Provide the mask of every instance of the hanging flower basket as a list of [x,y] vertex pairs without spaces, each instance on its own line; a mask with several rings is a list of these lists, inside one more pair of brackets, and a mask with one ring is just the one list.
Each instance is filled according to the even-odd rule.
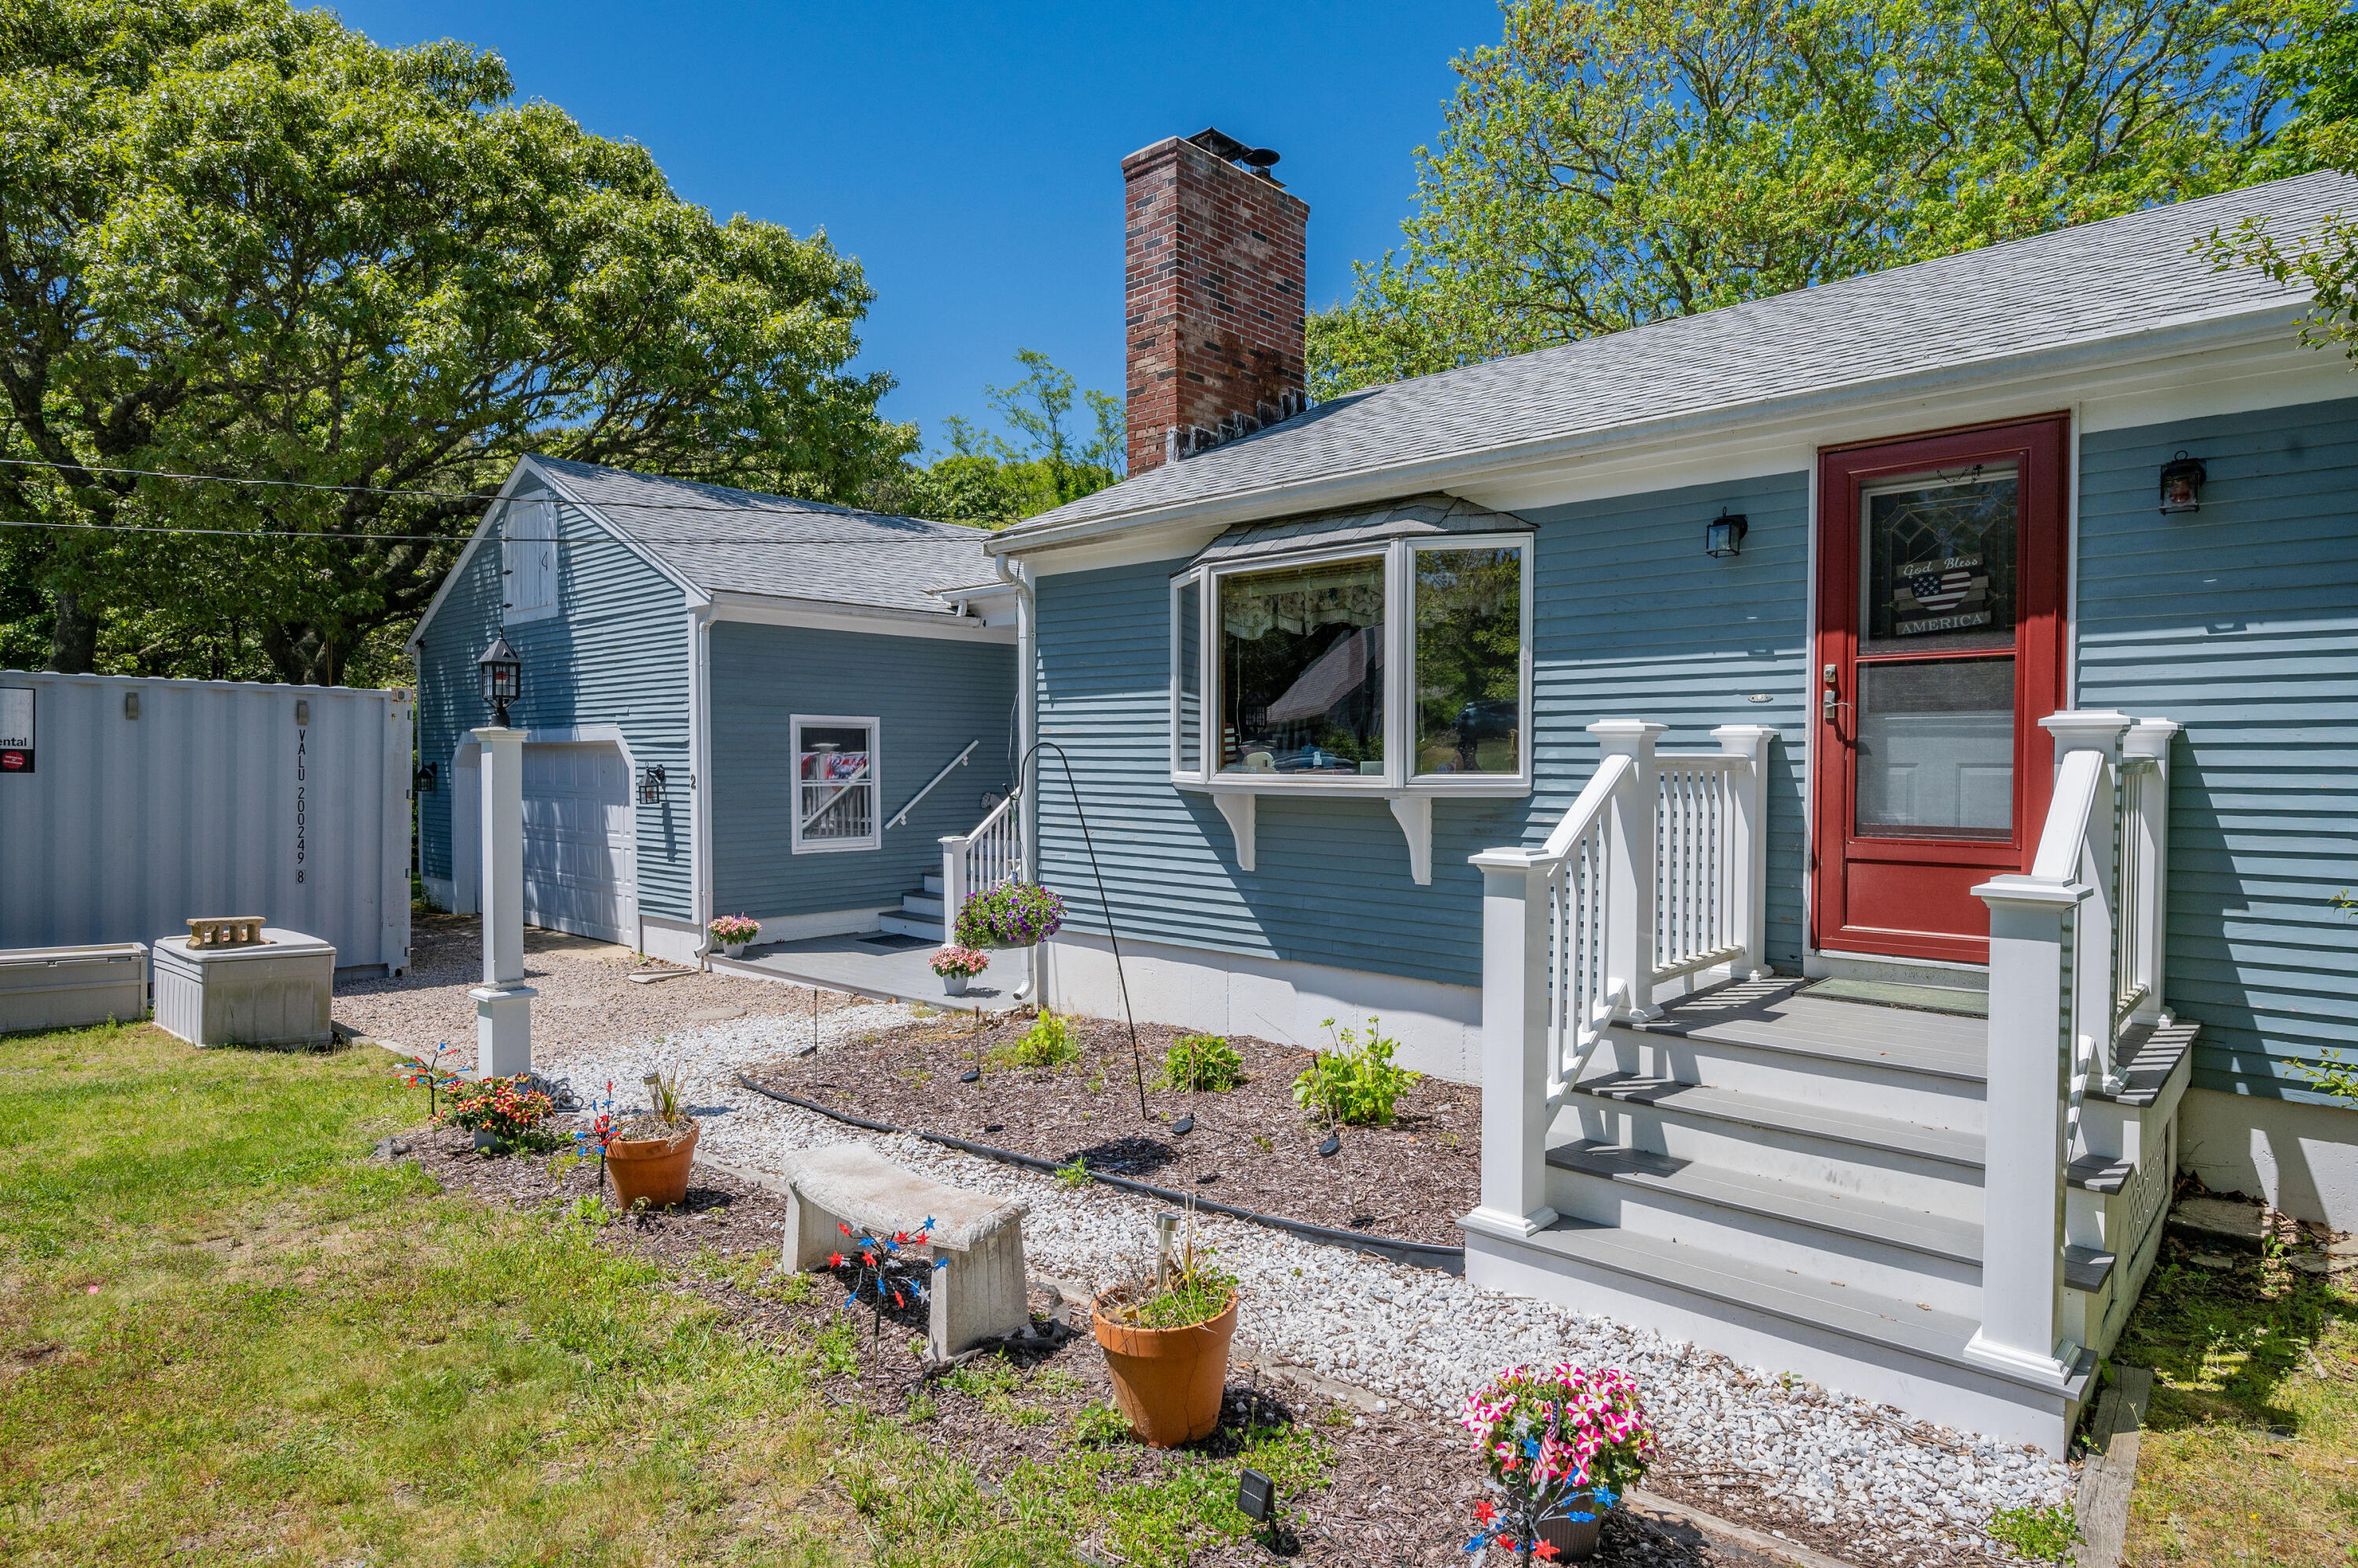
[[1060,896],[1034,882],[1007,881],[974,894],[965,901],[957,917],[953,939],[960,946],[989,949],[1032,947],[1057,934],[1066,913]]

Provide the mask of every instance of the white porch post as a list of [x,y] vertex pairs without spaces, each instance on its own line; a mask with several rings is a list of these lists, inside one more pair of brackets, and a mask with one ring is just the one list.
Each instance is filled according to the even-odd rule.
[[2101,1083],[2111,1070],[2115,1010],[2125,977],[2119,973],[2121,910],[2114,854],[2116,835],[2123,830],[2115,799],[2122,740],[2132,721],[2117,711],[2077,710],[2052,714],[2039,722],[2052,735],[2058,777],[2067,756],[2085,750],[2100,753],[2104,763],[2078,865],[2068,874],[2092,890],[2082,908],[2074,938],[2072,975],[2076,989],[2076,1031],[2094,1042],[2089,1072]]
[[1605,719],[1586,727],[1599,740],[1600,762],[1616,754],[1628,754],[1633,763],[1612,797],[1606,831],[1608,866],[1606,965],[1609,984],[1627,985],[1627,1016],[1643,1022],[1661,1016],[1651,1001],[1652,976],[1657,957],[1657,817],[1660,787],[1654,752],[1666,725],[1637,719]]
[[2143,796],[2147,807],[2124,823],[2124,831],[2131,836],[2123,852],[2137,856],[2139,907],[2124,912],[2142,938],[2136,946],[2140,970],[2129,979],[2146,989],[2132,1015],[2139,1022],[2158,1022],[2166,1013],[2164,988],[2167,947],[2170,763],[2172,741],[2182,726],[2168,719],[2148,718],[2135,720],[2123,741],[2125,756],[2150,761],[2153,766],[2149,792]]
[[1988,907],[1991,921],[1982,1325],[1964,1350],[1968,1358],[2061,1382],[2071,1370],[2059,1357],[2065,1168],[2061,1158],[2070,1055],[2062,959],[2063,925],[2090,890],[2083,882],[2063,884],[2026,875],[2005,875],[1974,889]]
[[1545,1150],[1548,1129],[1550,893],[1553,867],[1535,849],[1498,848],[1470,858],[1483,872],[1482,1130],[1480,1206],[1467,1219],[1493,1231],[1526,1236],[1552,1223],[1557,1216],[1545,1201]]
[[472,731],[480,745],[481,857],[481,874],[484,969],[482,987],[469,993],[478,1005],[479,1030],[476,1071],[481,1076],[508,1076],[531,1072],[530,1003],[537,992],[524,984],[522,897],[522,752],[526,731],[492,726]]
[[954,942],[957,919],[965,901],[964,873],[969,839],[962,836],[943,836],[939,841],[942,852],[942,872],[945,944]]
[[1745,757],[1749,768],[1732,792],[1735,809],[1729,827],[1730,841],[1720,850],[1725,858],[1727,906],[1739,925],[1733,936],[1743,945],[1744,954],[1737,961],[1737,971],[1747,979],[1760,979],[1768,973],[1765,953],[1765,915],[1767,825],[1766,766],[1776,730],[1766,726],[1738,724],[1717,727],[1711,732],[1725,754]]

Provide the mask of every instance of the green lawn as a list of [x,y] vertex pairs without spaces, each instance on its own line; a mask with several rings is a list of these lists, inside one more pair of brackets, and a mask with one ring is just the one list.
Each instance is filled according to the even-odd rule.
[[2226,1271],[2195,1266],[2173,1239],[2148,1283],[2115,1358],[2156,1368],[2156,1384],[2132,1498],[2127,1561],[2132,1564],[2350,1564],[2358,1562],[2358,1276],[2334,1281],[2293,1270],[2282,1260],[2249,1260]]
[[[299,1562],[341,1563],[1072,1563],[1075,1537],[1135,1563],[1177,1561],[1187,1542],[1242,1533],[1231,1465],[1174,1468],[1154,1484],[1110,1485],[1127,1464],[1094,1413],[1044,1415],[1022,1379],[979,1390],[1021,1424],[1068,1420],[1073,1430],[1051,1463],[1033,1462],[990,1490],[926,1440],[923,1411],[881,1416],[825,1403],[811,1382],[843,1348],[809,1336],[780,1349],[754,1344],[696,1295],[667,1289],[662,1272],[606,1245],[579,1210],[514,1211],[439,1190],[415,1167],[370,1158],[371,1145],[419,1110],[373,1050],[312,1057],[191,1049],[144,1025],[0,1040],[0,1542],[9,1563]],[[1255,1445],[1255,1461],[1303,1485],[1320,1470],[1316,1440],[1289,1430]]]

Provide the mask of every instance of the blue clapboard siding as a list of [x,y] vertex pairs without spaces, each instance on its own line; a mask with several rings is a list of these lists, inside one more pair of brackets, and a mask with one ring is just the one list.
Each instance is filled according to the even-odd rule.
[[[984,814],[981,794],[1009,787],[1015,700],[1015,648],[1006,643],[722,622],[711,630],[713,858],[716,911],[768,916],[892,906],[941,866],[940,837],[970,830]],[[894,815],[969,741],[980,741],[971,758],[925,797],[903,826],[884,829],[881,849],[795,855],[790,849],[794,793],[791,719],[796,713],[878,719],[883,816]]]
[[[2170,1007],[2203,1022],[2193,1082],[2227,1092],[2318,1100],[2288,1062],[2358,1047],[2358,927],[2331,906],[2335,892],[2358,883],[2358,399],[2086,435],[2082,443],[2079,703],[2174,719],[2187,727],[2174,748],[2167,993]],[[2180,448],[2205,461],[2209,472],[2199,513],[2163,517],[2157,511],[2158,470]]]
[[[1807,681],[1803,631],[1806,477],[1795,475],[1591,503],[1531,514],[1537,524],[1535,639],[1538,792],[1531,801],[1436,800],[1432,886],[1410,881],[1405,840],[1384,802],[1261,796],[1256,871],[1237,871],[1227,825],[1208,798],[1168,783],[1169,579],[1184,560],[1047,577],[1038,588],[1040,734],[1068,754],[1120,933],[1168,943],[1463,984],[1479,983],[1479,876],[1466,858],[1488,847],[1541,841],[1595,767],[1595,747],[1582,727],[1602,717],[1643,717],[1669,723],[1668,748],[1714,750],[1708,730],[1728,721],[1778,724],[1786,738],[1771,750],[1770,957],[1780,968],[1798,968],[1801,941],[1801,722]],[[1105,921],[1062,768],[1052,752],[1043,756],[1039,805],[1044,877],[1068,901],[1076,928],[1102,931]],[[1752,527],[1741,558],[1715,562],[1703,555],[1704,523],[1722,506],[1748,514]]]
[[[559,504],[558,614],[514,626],[503,633],[523,662],[523,699],[510,708],[513,722],[535,730],[613,724],[623,732],[638,766],[663,765],[673,782],[663,803],[636,805],[641,913],[691,919],[687,789],[687,649],[684,597],[678,587],[577,508]],[[421,860],[426,875],[450,876],[451,757],[464,732],[490,721],[480,697],[476,661],[500,628],[502,555],[499,539],[486,536],[420,639],[418,758],[438,767],[442,787],[420,803]],[[516,492],[525,498],[544,493],[535,488]]]

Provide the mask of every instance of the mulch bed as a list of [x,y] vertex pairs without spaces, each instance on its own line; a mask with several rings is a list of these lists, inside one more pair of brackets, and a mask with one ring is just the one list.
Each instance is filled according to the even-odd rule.
[[[1318,1155],[1330,1129],[1293,1103],[1291,1087],[1310,1062],[1310,1051],[1244,1036],[1228,1037],[1244,1062],[1244,1084],[1228,1092],[1182,1092],[1154,1087],[1167,1048],[1182,1032],[1163,1024],[1139,1027],[1142,1071],[1134,1066],[1128,1032],[1120,1021],[1081,1020],[1082,1058],[1060,1069],[992,1066],[989,1056],[1022,1036],[1030,1021],[1011,1018],[979,1022],[922,1022],[845,1044],[749,1076],[768,1087],[871,1120],[908,1130],[950,1134],[1064,1164],[1083,1158],[1089,1168],[1319,1226],[1448,1246],[1462,1243],[1455,1222],[1478,1202],[1480,1093],[1476,1087],[1425,1076],[1401,1095],[1391,1126],[1344,1127],[1337,1155]],[[1169,1124],[1188,1115],[1194,1130],[1175,1136]],[[960,1075],[979,1064],[980,1081],[961,1083]],[[1142,1075],[1147,1118],[1138,1108]]]
[[[1238,1359],[1232,1364],[1223,1430],[1203,1444],[1168,1452],[1133,1444],[1125,1476],[1144,1483],[1235,1451],[1228,1424],[1253,1412],[1312,1423],[1334,1454],[1330,1484],[1307,1495],[1286,1498],[1300,1534],[1288,1542],[1294,1562],[1435,1565],[1461,1562],[1476,1475],[1462,1433],[1439,1432],[1417,1416],[1357,1411],[1278,1371]],[[1054,1351],[1014,1357],[1025,1372],[1051,1367],[1065,1374],[1049,1390],[1026,1392],[1023,1402],[1052,1419],[1017,1425],[927,1369],[908,1348],[924,1325],[914,1313],[885,1323],[881,1339],[858,1335],[858,1371],[828,1377],[814,1363],[815,1394],[828,1402],[904,1415],[913,1399],[931,1397],[930,1440],[993,1485],[1022,1459],[1051,1462],[1070,1448],[1072,1417],[1111,1398],[1104,1360],[1087,1330],[1087,1308],[1035,1283],[1031,1298],[1036,1323],[1078,1320],[1082,1327]],[[774,1266],[786,1207],[783,1196],[699,1165],[679,1209],[618,1218],[598,1233],[603,1244],[654,1263],[758,1342],[805,1348],[840,1317],[849,1281],[821,1273],[800,1301],[783,1300]],[[432,1128],[397,1140],[395,1157],[414,1158],[446,1187],[526,1209],[568,1203],[596,1191],[595,1165],[584,1164],[553,1176],[546,1157],[488,1157],[472,1152],[467,1134]],[[1766,1560],[1712,1543],[1681,1523],[1622,1511],[1609,1517],[1600,1563],[1704,1568],[1758,1565]],[[1240,1541],[1191,1552],[1191,1564],[1267,1564],[1272,1553],[1259,1542]]]

